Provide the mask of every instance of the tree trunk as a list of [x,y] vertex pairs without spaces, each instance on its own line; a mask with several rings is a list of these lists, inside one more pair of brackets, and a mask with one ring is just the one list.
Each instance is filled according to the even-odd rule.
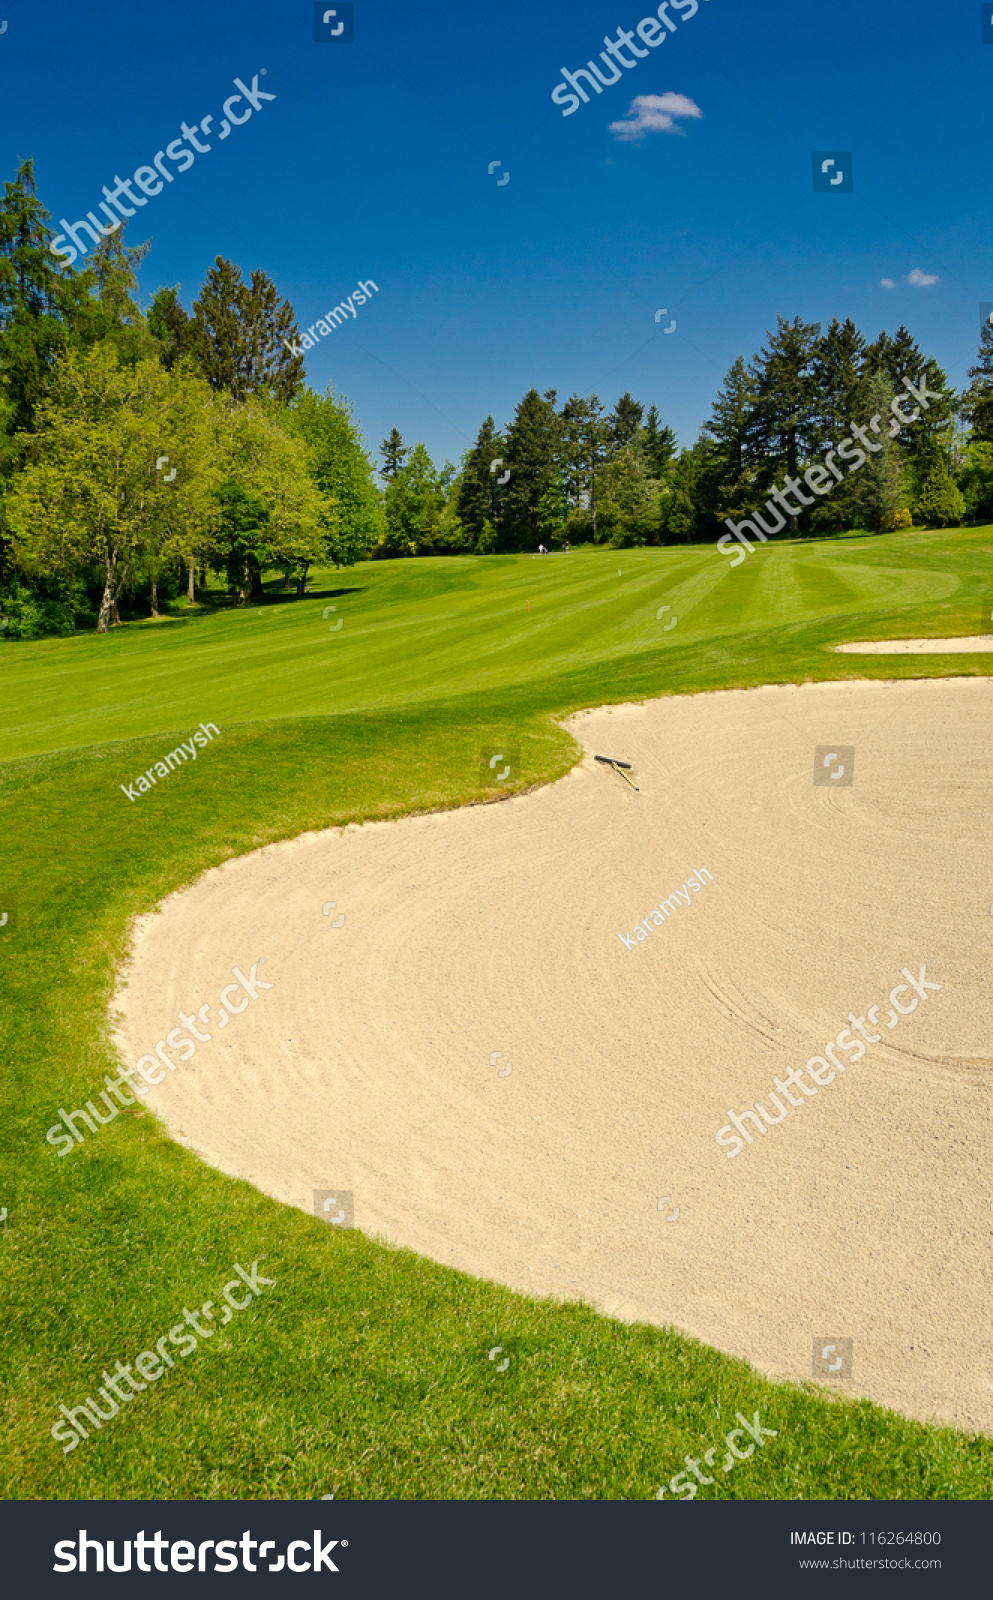
[[189,558],[188,573],[187,605],[196,605],[195,590],[195,565],[193,557]]
[[159,609],[157,591],[157,580],[153,577],[151,581],[150,597],[151,617],[156,619],[160,619],[161,614]]
[[105,582],[98,616],[97,633],[107,633],[109,626],[121,624],[118,606],[118,598],[125,580],[124,576],[118,582],[118,572],[117,551],[105,557]]
[[596,497],[596,478],[594,473],[591,478],[590,509],[591,507],[593,540],[595,544],[598,542]]
[[305,585],[310,563],[308,559],[304,563],[302,572],[298,578],[296,593],[298,597],[303,597],[305,590]]

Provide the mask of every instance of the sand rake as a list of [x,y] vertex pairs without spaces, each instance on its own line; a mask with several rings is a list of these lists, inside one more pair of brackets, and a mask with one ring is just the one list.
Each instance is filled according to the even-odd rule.
[[639,792],[638,787],[626,775],[626,771],[632,770],[632,764],[614,758],[598,755],[593,758],[600,763],[608,765],[614,770],[634,789]]

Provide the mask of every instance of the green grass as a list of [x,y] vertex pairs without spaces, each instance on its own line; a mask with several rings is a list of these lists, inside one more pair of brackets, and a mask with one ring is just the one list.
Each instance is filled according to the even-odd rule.
[[[522,787],[561,775],[577,751],[554,721],[581,706],[767,682],[989,674],[990,657],[838,657],[829,646],[847,639],[977,633],[990,582],[993,529],[771,545],[732,570],[712,547],[643,551],[367,564],[316,578],[312,595],[230,613],[212,607],[111,634],[0,647],[2,833],[0,975],[3,984],[0,1203],[10,1214],[0,1238],[0,1335],[5,1403],[0,1492],[9,1498],[646,1497],[726,1433],[738,1408],[779,1435],[700,1495],[713,1498],[991,1498],[991,1444],[806,1386],[767,1383],[748,1367],[669,1330],[619,1324],[584,1307],[530,1299],[354,1233],[339,1233],[201,1165],[136,1107],[61,1161],[43,1138],[59,1107],[83,1104],[114,1065],[106,1016],[131,917],[224,859],[306,830],[481,800],[479,749],[507,742],[520,751]],[[231,1276],[260,1256],[276,1285],[69,1456],[48,1435],[60,1401],[73,1406],[97,1389],[102,1368],[133,1359]],[[119,789],[203,719],[223,732],[196,762],[132,806]],[[496,1343],[512,1358],[504,1375],[486,1357]],[[331,635],[320,611],[331,603],[345,626]]]

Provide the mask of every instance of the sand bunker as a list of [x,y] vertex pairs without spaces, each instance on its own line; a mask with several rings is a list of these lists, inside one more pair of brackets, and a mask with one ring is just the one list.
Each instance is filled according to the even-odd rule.
[[837,652],[866,654],[955,653],[972,653],[993,651],[993,636],[971,636],[955,639],[917,639],[846,643],[833,647]]
[[[227,864],[138,924],[117,1043],[131,1063],[206,1002],[205,1043],[148,1095],[173,1135],[212,1165],[308,1211],[314,1189],[353,1192],[355,1223],[445,1263],[532,1293],[586,1299],[612,1315],[677,1326],[773,1375],[811,1379],[813,1342],[853,1340],[853,1379],[839,1386],[916,1416],[993,1431],[993,1174],[991,1021],[993,689],[987,678],[775,688],[676,698],[579,715],[570,725],[589,754],[564,781],[502,804],[303,837]],[[879,1042],[815,1095],[789,1091],[800,1104],[731,1160],[714,1136],[758,1100],[775,1116],[771,1088],[872,1007]],[[236,964],[245,974],[264,955],[258,974],[273,985],[219,1031],[214,1007]],[[855,746],[854,783],[843,782],[814,784],[815,746]],[[591,759],[594,751],[632,760],[638,793]],[[902,985],[926,963],[926,1001]]]

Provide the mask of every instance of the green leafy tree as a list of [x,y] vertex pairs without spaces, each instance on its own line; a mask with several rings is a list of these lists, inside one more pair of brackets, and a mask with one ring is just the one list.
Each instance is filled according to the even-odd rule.
[[98,562],[104,578],[97,631],[105,632],[119,617],[118,603],[139,555],[156,535],[156,504],[170,489],[154,466],[169,428],[166,401],[168,377],[156,360],[141,361],[133,368],[122,366],[113,345],[103,344],[81,353],[71,352],[59,360],[49,395],[38,403],[34,436],[25,441],[28,461],[11,486],[5,505],[16,559],[23,571],[71,581],[86,564]]
[[[329,542],[339,538],[337,505],[322,493],[311,472],[307,448],[303,439],[289,435],[269,402],[252,400],[240,405],[228,400],[224,407],[220,432],[220,453],[226,480],[237,485],[266,508],[268,519],[256,553],[246,564],[250,594],[257,599],[262,594],[262,577],[269,568],[297,574],[301,587],[309,566],[323,557]],[[226,565],[228,556],[222,546],[220,552]]]
[[538,513],[539,529],[543,540],[551,544],[559,544],[563,541],[571,507],[562,471],[555,474],[539,501]]
[[329,389],[322,397],[308,388],[284,416],[285,428],[306,445],[311,475],[333,514],[325,518],[325,557],[337,567],[352,565],[378,542],[383,530],[383,516],[372,464],[349,402]]
[[644,454],[632,437],[617,456],[603,468],[601,478],[600,512],[601,530],[613,547],[641,546],[658,539],[662,517],[662,483],[650,476]]
[[406,462],[389,481],[385,497],[386,533],[381,541],[379,553],[385,555],[418,555],[430,553],[434,545],[445,499],[437,471],[423,443],[418,443],[412,449]]

